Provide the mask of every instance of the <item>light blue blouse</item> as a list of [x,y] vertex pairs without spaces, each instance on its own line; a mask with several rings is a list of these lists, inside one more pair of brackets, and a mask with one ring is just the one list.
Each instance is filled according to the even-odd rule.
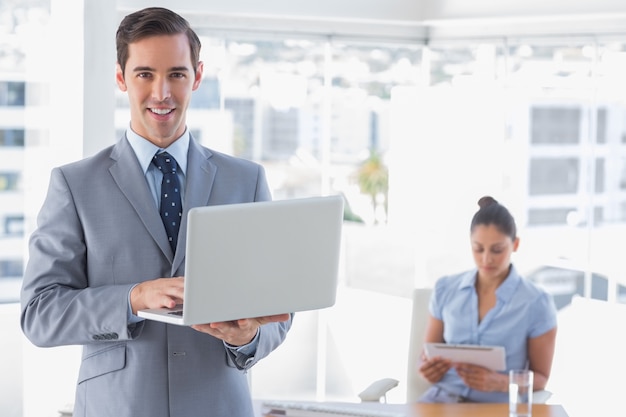
[[[548,293],[531,282],[522,278],[512,266],[509,274],[496,291],[497,303],[479,323],[478,300],[475,288],[477,269],[454,275],[440,278],[435,285],[429,307],[431,315],[444,322],[444,339],[446,343],[458,344],[496,345],[505,347],[507,370],[512,369],[526,368],[528,364],[527,342],[529,338],[535,338],[556,327],[557,323],[556,309],[553,299]],[[474,402],[508,402],[508,394],[504,392],[484,392],[471,389],[464,384],[454,369],[450,369],[436,385],[451,393],[465,397]]]

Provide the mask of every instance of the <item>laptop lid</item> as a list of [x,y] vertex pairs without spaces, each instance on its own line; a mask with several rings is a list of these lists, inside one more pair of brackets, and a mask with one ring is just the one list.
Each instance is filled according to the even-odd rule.
[[325,308],[334,305],[336,296],[343,216],[343,198],[339,195],[201,207],[192,208],[188,213],[185,270],[185,292],[182,317],[167,309],[145,310],[138,313],[142,317],[184,325],[216,322]]

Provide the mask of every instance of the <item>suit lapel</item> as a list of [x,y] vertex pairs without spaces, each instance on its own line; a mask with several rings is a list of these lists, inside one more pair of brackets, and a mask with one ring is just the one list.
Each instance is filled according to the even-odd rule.
[[171,263],[173,259],[173,254],[170,246],[159,214],[154,204],[151,204],[153,198],[147,186],[144,174],[143,173],[132,148],[126,139],[124,138],[115,145],[110,157],[116,161],[109,170],[115,182],[134,208],[143,224]]
[[183,219],[180,227],[179,238],[176,254],[173,265],[173,271],[177,271],[184,261],[184,255],[186,252],[186,241],[187,219],[189,210],[194,207],[204,206],[208,205],[209,198],[216,173],[216,167],[208,161],[211,156],[211,152],[207,149],[202,147],[191,137],[189,145],[186,180],[183,208]]

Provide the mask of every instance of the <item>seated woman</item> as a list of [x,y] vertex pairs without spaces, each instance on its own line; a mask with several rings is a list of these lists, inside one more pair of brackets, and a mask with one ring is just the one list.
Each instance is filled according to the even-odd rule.
[[[425,343],[439,343],[489,345],[503,346],[506,351],[506,370],[526,368],[534,370],[534,390],[544,389],[549,377],[554,352],[557,322],[555,305],[550,295],[526,279],[522,278],[511,263],[511,254],[517,250],[519,243],[514,219],[508,210],[491,197],[485,196],[478,201],[479,208],[472,220],[470,230],[471,245],[476,268],[459,274],[442,277],[436,283],[430,302],[430,315],[425,336]],[[419,371],[423,378],[433,384],[422,396],[418,402],[508,402],[508,372],[496,372],[483,367],[465,363],[453,363],[441,357],[428,358],[423,354]]]

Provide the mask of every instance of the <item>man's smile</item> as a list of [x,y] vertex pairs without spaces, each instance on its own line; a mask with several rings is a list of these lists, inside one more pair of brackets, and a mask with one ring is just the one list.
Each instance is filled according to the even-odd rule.
[[169,108],[149,108],[150,111],[155,114],[160,115],[165,115],[170,113],[175,109]]

